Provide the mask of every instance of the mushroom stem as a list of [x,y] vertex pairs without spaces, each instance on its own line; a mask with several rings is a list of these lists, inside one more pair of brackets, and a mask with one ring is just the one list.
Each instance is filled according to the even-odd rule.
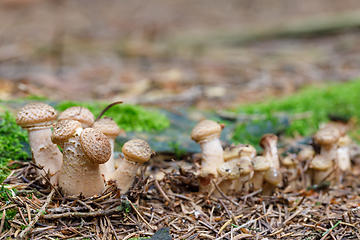
[[132,185],[135,179],[136,174],[140,166],[140,164],[132,161],[129,161],[125,156],[124,158],[120,163],[117,169],[112,176],[111,179],[116,180],[118,188],[120,188],[122,192],[122,193],[126,193],[130,188]]
[[[38,164],[43,167],[46,173],[49,173],[50,181],[53,185],[58,181],[59,173],[62,163],[62,155],[56,144],[51,143],[51,131],[50,127],[41,129],[28,129],[29,143],[31,150],[33,158],[36,164]],[[37,175],[41,175],[42,171],[36,168]]]
[[253,190],[255,191],[260,189],[263,188],[264,178],[265,172],[267,171],[254,171],[254,174],[251,180],[253,186]]
[[109,137],[108,139],[111,145],[111,156],[109,160],[103,165],[105,169],[104,168],[104,173],[106,177],[107,180],[110,176],[112,174],[115,172],[115,168],[114,153],[114,139],[113,139]]
[[71,195],[76,195],[82,193],[83,196],[88,197],[92,196],[96,194],[101,194],[105,187],[105,185],[99,168],[99,164],[95,164],[89,161],[85,154],[80,146],[79,138],[82,131],[82,127],[78,127],[73,137],[62,143],[61,146],[63,150],[63,163],[60,174],[59,181],[59,187],[61,187],[66,194]]
[[325,170],[313,170],[313,184],[318,184],[325,180],[326,176],[328,179],[331,178],[330,174],[332,175],[331,173],[334,169],[333,164],[330,165],[332,166]]

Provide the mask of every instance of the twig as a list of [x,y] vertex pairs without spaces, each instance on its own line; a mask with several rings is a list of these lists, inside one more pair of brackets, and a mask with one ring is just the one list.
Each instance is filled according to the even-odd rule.
[[2,233],[4,224],[5,222],[6,211],[4,208],[2,215],[2,217],[0,227],[0,235]]
[[102,111],[98,116],[94,122],[98,121],[108,109],[115,105],[123,103],[122,101],[118,101],[110,104],[102,110]]
[[225,195],[218,186],[213,179],[211,180],[215,187],[223,197],[232,203],[237,206],[239,206],[239,204],[235,202]]
[[133,204],[127,197],[126,199],[130,204],[136,213],[140,218],[150,229],[154,231],[156,229],[150,225],[143,217],[137,209]]
[[[226,227],[227,226],[234,220],[230,219],[220,228],[219,232],[218,230],[218,236]],[[239,219],[239,218],[243,217],[243,214],[236,216],[235,219]]]
[[53,196],[55,192],[55,189],[53,188],[47,198],[45,203],[44,204],[40,209],[36,216],[34,218],[24,230],[19,234],[18,238],[21,239],[25,239],[25,238],[31,229],[36,223],[39,219],[44,213]]
[[157,179],[154,180],[156,188],[158,189],[160,193],[169,204],[171,201],[170,199],[163,190],[160,185]]

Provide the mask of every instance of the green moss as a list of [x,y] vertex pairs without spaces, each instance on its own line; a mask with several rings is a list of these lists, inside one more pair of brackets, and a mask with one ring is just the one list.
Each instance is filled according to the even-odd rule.
[[[107,110],[107,111],[104,115],[111,117],[120,127],[126,131],[157,131],[162,130],[168,127],[170,123],[167,117],[155,111],[150,111],[140,106],[133,105],[127,104],[119,104],[121,105],[116,105]],[[63,111],[68,108],[74,106],[82,106],[87,108],[97,117],[101,112],[109,103],[97,102],[90,102],[92,103],[65,101],[58,104],[55,108],[60,111]]]
[[15,117],[11,115],[6,109],[4,112],[0,112],[0,183],[8,176],[9,170],[6,165],[11,160],[18,160],[25,159],[29,157],[26,151],[24,151],[24,145],[28,143],[28,136],[26,131],[22,130],[16,123]]
[[[234,111],[240,113],[261,115],[265,116],[262,120],[258,120],[258,124],[265,124],[272,125],[269,132],[276,133],[283,130],[289,137],[298,134],[308,136],[316,132],[320,123],[329,121],[329,115],[334,115],[348,118],[353,116],[360,118],[360,93],[360,80],[348,81],[350,82],[332,84],[320,87],[306,87],[296,94],[286,98],[280,99],[275,99],[260,103],[242,106]],[[249,126],[257,125],[252,121],[247,121],[237,125],[233,138],[234,142],[250,143],[256,145],[264,131],[248,131]],[[282,119],[273,117],[274,113],[285,112],[289,119],[293,116],[300,113],[307,113],[311,116],[300,119],[292,120],[285,129],[282,123]]]

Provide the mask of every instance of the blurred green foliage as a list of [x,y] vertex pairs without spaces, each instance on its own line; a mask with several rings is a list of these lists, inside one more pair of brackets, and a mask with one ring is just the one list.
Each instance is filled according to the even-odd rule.
[[[140,106],[127,104],[119,104],[121,105],[116,105],[107,110],[104,115],[112,118],[118,124],[120,128],[126,131],[159,131],[164,129],[170,126],[170,122],[166,116],[161,114],[156,111],[150,111]],[[64,101],[60,103],[55,107],[58,111],[63,111],[68,108],[74,106],[80,106],[88,108],[92,112],[96,118],[101,112],[109,103],[99,102],[82,102]]]
[[[294,95],[281,99],[273,99],[271,100],[239,107],[235,112],[243,114],[250,114],[262,116],[262,120],[246,121],[238,124],[235,129],[233,137],[233,141],[239,143],[247,143],[257,145],[262,134],[267,132],[274,133],[285,132],[286,135],[291,136],[299,134],[303,136],[308,136],[316,132],[320,123],[329,121],[329,115],[339,116],[345,118],[355,117],[360,118],[360,80],[355,80],[344,83],[335,83],[324,86],[310,86],[303,89]],[[296,114],[307,113],[308,117],[297,118]],[[285,118],[281,117],[274,117],[284,112]]]
[[25,159],[29,157],[27,152],[24,149],[24,143],[28,143],[28,135],[26,131],[22,130],[22,128],[16,124],[16,120],[14,116],[13,116],[6,110],[3,112],[0,111],[0,184],[8,176],[9,170],[6,164],[11,160],[16,160]]

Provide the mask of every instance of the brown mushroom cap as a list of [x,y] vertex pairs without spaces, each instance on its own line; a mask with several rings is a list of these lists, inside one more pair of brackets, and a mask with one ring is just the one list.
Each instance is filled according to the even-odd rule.
[[340,133],[338,129],[332,126],[328,126],[321,129],[316,133],[314,137],[317,142],[321,145],[329,145],[335,143],[339,140],[340,136]]
[[298,164],[298,161],[297,161],[290,156],[287,156],[283,158],[281,162],[284,166],[294,166]]
[[110,158],[112,152],[111,151],[111,145],[109,141],[105,135],[101,132],[98,130],[91,128],[86,128],[81,132],[80,139],[81,148],[89,160],[93,163],[98,164],[102,164],[107,162]]
[[49,126],[56,120],[57,116],[55,109],[48,105],[43,103],[37,102],[33,102],[35,103],[30,103],[21,108],[16,118],[16,123],[23,128],[27,128],[38,127],[40,128]]
[[259,143],[261,147],[265,149],[266,148],[270,147],[270,142],[274,141],[276,142],[278,141],[278,137],[274,134],[269,133],[265,134],[261,137],[261,138]]
[[116,123],[116,122],[112,120],[112,118],[105,117],[98,120],[93,124],[92,128],[100,130],[103,133],[107,136],[112,138],[116,138],[120,133],[120,129]]
[[316,155],[312,160],[309,167],[316,170],[321,170],[323,171],[329,169],[331,166],[332,168],[332,161],[327,161],[324,155],[318,154],[320,155]]
[[94,122],[94,116],[90,110],[84,107],[78,106],[75,106],[71,107],[62,112],[59,116],[58,121],[65,120],[76,120],[80,122],[80,123],[84,125],[91,126]]
[[217,169],[217,170],[221,177],[222,175],[223,177],[225,176],[228,180],[232,180],[236,179],[240,177],[240,171],[239,167],[237,163],[237,161],[229,161],[220,165]]
[[150,147],[147,142],[141,139],[134,139],[132,140],[127,142],[123,145],[122,150],[123,154],[127,157],[127,159],[134,162],[141,163],[147,162],[150,158],[152,153],[152,151]]
[[271,165],[271,163],[265,157],[261,156],[257,156],[252,159],[253,170],[256,171],[266,171],[270,169]]
[[282,174],[278,169],[274,168],[271,168],[265,173],[264,178],[265,180],[273,185],[277,185],[282,182]]
[[70,138],[73,137],[76,132],[76,128],[77,129],[82,127],[80,122],[73,120],[64,120],[57,122],[54,127],[53,130],[51,137],[52,142],[56,144],[60,144],[62,142],[66,141]]
[[249,174],[253,169],[253,168],[251,160],[247,157],[243,157],[239,160],[238,165],[240,169],[240,173],[243,174]]
[[220,137],[222,130],[222,126],[218,123],[214,121],[210,120],[204,120],[200,122],[193,128],[193,129],[191,133],[191,138],[198,143],[207,142]]

